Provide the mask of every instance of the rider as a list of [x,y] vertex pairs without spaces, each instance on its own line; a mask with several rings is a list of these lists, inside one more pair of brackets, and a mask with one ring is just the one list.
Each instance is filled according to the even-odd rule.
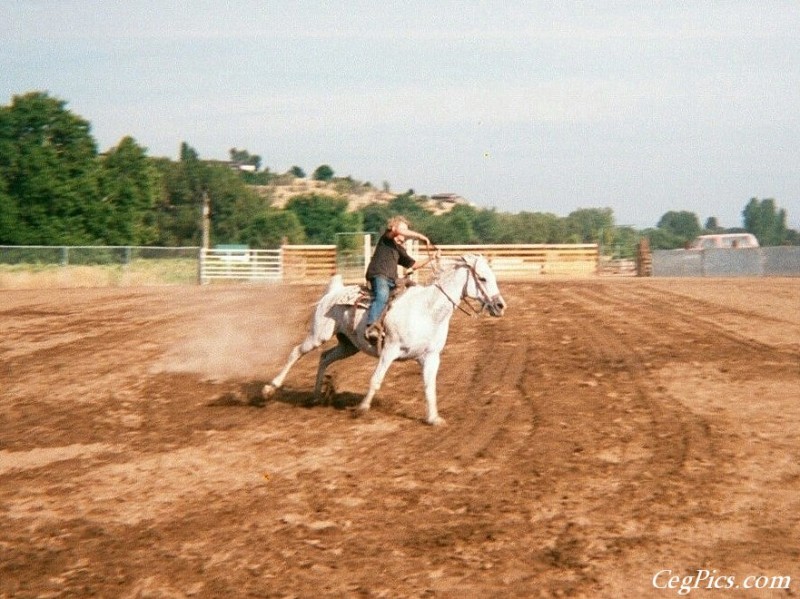
[[431,258],[418,262],[406,252],[403,244],[407,238],[416,239],[424,242],[427,246],[431,246],[430,241],[425,235],[411,230],[407,220],[401,216],[396,216],[388,220],[387,228],[378,241],[374,252],[366,272],[366,278],[369,283],[374,295],[367,317],[367,328],[365,334],[368,341],[372,344],[376,344],[380,337],[380,328],[378,322],[387,303],[391,290],[396,285],[397,269],[399,265],[411,271],[424,267],[430,262]]

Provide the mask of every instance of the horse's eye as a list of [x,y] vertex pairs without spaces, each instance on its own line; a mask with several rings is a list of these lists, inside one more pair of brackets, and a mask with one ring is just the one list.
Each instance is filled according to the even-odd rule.
[[487,281],[488,280],[484,277],[478,277],[478,280],[482,283],[486,283]]

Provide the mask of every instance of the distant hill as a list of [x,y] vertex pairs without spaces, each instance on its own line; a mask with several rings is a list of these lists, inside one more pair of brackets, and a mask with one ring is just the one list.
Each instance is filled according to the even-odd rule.
[[[288,177],[280,176],[272,184],[251,186],[261,196],[270,200],[273,207],[283,209],[292,197],[310,194],[327,195],[333,197],[344,197],[349,201],[349,211],[355,211],[373,203],[387,204],[399,195],[390,191],[380,190],[368,183],[360,183],[349,178],[335,179],[329,182],[315,180],[307,178]],[[430,196],[416,196],[423,201],[426,208],[434,214],[443,214],[449,212],[457,205],[469,205],[468,201],[455,193],[441,193]]]

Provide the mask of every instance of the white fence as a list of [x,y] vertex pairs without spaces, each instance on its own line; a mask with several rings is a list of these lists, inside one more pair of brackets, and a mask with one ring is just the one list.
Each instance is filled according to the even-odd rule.
[[199,277],[201,285],[216,279],[262,281],[281,281],[283,277],[283,253],[281,249],[263,250],[256,250],[244,248],[220,248],[215,249],[203,249],[200,254]]

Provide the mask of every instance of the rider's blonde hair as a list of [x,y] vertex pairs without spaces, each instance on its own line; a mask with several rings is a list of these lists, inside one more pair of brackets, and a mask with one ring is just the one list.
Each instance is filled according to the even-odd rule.
[[387,222],[387,230],[393,230],[401,224],[405,224],[408,228],[410,225],[409,220],[402,216],[395,216],[390,218]]

